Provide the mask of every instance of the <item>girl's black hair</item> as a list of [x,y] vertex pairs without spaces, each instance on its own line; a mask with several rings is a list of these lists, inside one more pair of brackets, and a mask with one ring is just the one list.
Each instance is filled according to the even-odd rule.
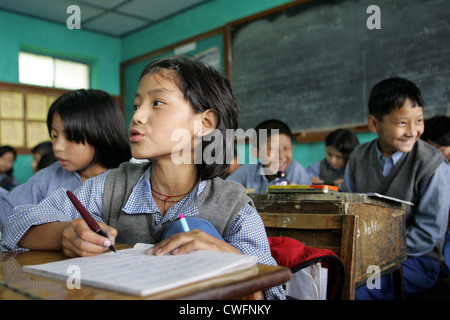
[[7,145],[3,146],[1,146],[0,149],[0,156],[2,156],[6,153],[9,152],[13,153],[14,157],[15,160],[17,156],[17,154],[16,150],[12,147]]
[[32,149],[32,154],[38,154],[42,155],[51,152],[53,152],[52,143],[51,141],[46,141],[38,144]]
[[412,82],[404,78],[394,77],[381,81],[374,86],[371,92],[368,105],[369,109],[369,114],[375,116],[378,120],[382,121],[384,115],[390,114],[395,109],[402,108],[408,98],[411,100],[414,107],[424,107],[424,101],[420,89]]
[[353,132],[347,129],[336,129],[327,135],[325,142],[326,146],[332,146],[334,147],[345,156],[348,157],[355,147],[359,144],[359,140]]
[[52,150],[52,152],[48,152],[43,154],[42,155],[36,166],[36,170],[38,171],[47,167],[57,161],[57,160],[53,152]]
[[49,134],[51,135],[53,115],[56,113],[60,116],[63,124],[66,137],[68,140],[76,143],[86,143],[94,147],[95,151],[93,162],[98,163],[107,168],[113,168],[118,167],[120,163],[129,161],[131,157],[131,151],[124,118],[119,106],[112,96],[101,90],[87,89],[89,90],[82,89],[67,92],[54,101],[49,110],[47,119],[47,123]]
[[[239,106],[233,94],[230,82],[218,71],[213,67],[206,64],[194,58],[190,58],[183,56],[175,56],[173,57],[163,58],[152,62],[147,65],[142,72],[139,80],[147,74],[157,73],[164,69],[172,71],[175,76],[172,80],[178,87],[192,107],[194,111],[200,113],[206,110],[211,109],[215,111],[218,117],[216,129],[221,133],[221,139],[208,139],[209,136],[203,137],[197,156],[201,151],[201,156],[206,148],[212,152],[211,156],[217,160],[212,163],[206,163],[203,158],[199,166],[199,177],[204,180],[213,178],[217,176],[222,176],[228,171],[229,165],[227,159],[232,159],[232,155],[234,151],[234,141],[227,139],[226,130],[229,129],[236,130],[238,125]],[[218,155],[214,153],[214,150],[219,151]]]
[[424,132],[421,137],[424,141],[430,140],[442,146],[450,146],[450,117],[443,115],[439,115],[431,118],[425,124],[425,128]]
[[[5,145],[0,147],[0,156],[3,156],[5,153],[9,152],[13,153],[14,157],[14,159],[15,161],[17,157],[17,153],[15,149],[15,148],[12,147],[8,145]],[[6,173],[8,176],[12,176],[13,174],[13,168],[12,168],[7,172]]]

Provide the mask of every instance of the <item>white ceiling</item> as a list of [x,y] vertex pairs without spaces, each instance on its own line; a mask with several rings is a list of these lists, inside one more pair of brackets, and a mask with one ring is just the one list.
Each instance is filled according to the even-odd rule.
[[72,10],[67,13],[67,8],[71,5],[76,5],[80,8],[81,18],[81,29],[84,29],[116,37],[121,37],[193,7],[212,0],[0,0],[0,10],[8,11],[58,23],[65,26],[68,19],[72,14]]

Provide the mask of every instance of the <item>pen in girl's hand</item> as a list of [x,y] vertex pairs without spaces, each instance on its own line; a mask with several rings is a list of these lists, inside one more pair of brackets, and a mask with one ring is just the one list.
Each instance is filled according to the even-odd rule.
[[[90,214],[87,210],[76,197],[70,190],[67,190],[67,194],[70,199],[85,221],[91,230],[104,237],[108,238],[104,232],[103,232],[98,224]],[[116,250],[112,244],[109,248],[109,249],[115,252],[116,252]]]

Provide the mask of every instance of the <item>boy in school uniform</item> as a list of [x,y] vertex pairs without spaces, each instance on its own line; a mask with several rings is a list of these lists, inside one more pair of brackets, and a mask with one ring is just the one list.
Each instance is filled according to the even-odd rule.
[[292,132],[286,124],[279,120],[273,119],[267,120],[261,123],[255,128],[256,134],[256,141],[255,145],[252,149],[252,154],[257,158],[261,160],[256,164],[250,164],[242,166],[227,178],[227,180],[236,182],[244,186],[249,192],[260,193],[265,193],[269,186],[276,177],[277,171],[285,171],[287,180],[292,184],[310,185],[310,177],[302,165],[293,158]]
[[[406,214],[406,242],[408,259],[403,263],[404,287],[405,296],[417,293],[432,287],[438,278],[440,263],[443,258],[442,247],[448,219],[450,168],[440,151],[419,139],[424,130],[423,108],[424,102],[420,91],[414,83],[404,78],[389,78],[378,83],[372,90],[369,101],[368,127],[373,132],[378,134],[378,138],[356,147],[350,157],[346,168],[343,191],[363,193],[375,192],[411,202],[415,205],[408,208]],[[357,289],[355,293],[355,299],[393,299],[392,275],[388,275],[380,279],[380,288],[369,289],[367,285]]]

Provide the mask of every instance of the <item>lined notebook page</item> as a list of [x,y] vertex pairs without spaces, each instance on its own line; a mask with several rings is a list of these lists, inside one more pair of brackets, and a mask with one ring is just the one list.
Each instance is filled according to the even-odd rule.
[[219,252],[207,251],[196,251],[186,254],[173,256],[173,255],[158,256],[148,255],[144,253],[152,245],[138,244],[134,248],[121,250],[116,253],[111,252],[92,257],[83,257],[43,264],[23,267],[23,271],[65,280],[74,274],[72,265],[79,268],[81,285],[87,285],[138,296],[144,296],[175,288],[184,285],[253,266],[257,263],[257,257]]

